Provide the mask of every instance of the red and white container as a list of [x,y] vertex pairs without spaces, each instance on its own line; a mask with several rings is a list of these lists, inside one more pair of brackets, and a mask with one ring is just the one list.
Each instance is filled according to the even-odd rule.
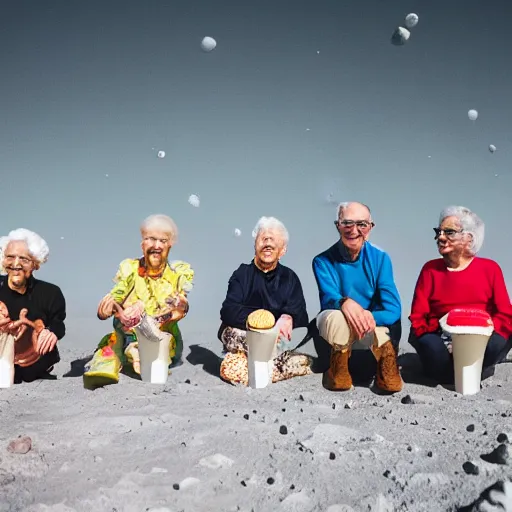
[[481,377],[484,356],[488,341],[494,330],[494,326],[490,315],[482,310],[470,308],[458,308],[452,310],[439,321],[441,328],[451,336],[455,379],[455,391],[464,395],[474,395],[480,391]]

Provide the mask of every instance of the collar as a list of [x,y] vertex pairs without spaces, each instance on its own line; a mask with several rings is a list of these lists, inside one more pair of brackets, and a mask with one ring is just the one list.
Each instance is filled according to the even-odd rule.
[[358,255],[354,260],[351,259],[347,249],[346,247],[340,239],[337,244],[339,255],[340,256],[342,261],[345,262],[350,263],[354,263],[358,261],[361,257],[365,248],[367,242],[366,241],[364,242]]
[[254,268],[258,272],[261,274],[268,280],[272,279],[277,273],[280,270],[281,266],[280,262],[278,262],[275,268],[271,270],[266,272],[259,268],[256,264],[254,258],[251,263]]

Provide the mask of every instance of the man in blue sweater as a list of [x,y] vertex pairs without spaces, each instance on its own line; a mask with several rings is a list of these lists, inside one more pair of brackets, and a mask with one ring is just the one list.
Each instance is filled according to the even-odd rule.
[[400,391],[403,386],[396,359],[396,352],[401,334],[401,301],[394,279],[390,256],[367,240],[374,225],[369,208],[361,203],[351,202],[339,204],[335,224],[341,239],[328,249],[313,259],[313,270],[319,291],[321,310],[316,320],[319,333],[331,346],[330,368],[324,373],[323,384],[325,388],[335,391],[352,389],[352,377],[349,370],[349,361],[353,344],[356,340],[370,347],[377,361],[375,384],[383,391],[392,393]]

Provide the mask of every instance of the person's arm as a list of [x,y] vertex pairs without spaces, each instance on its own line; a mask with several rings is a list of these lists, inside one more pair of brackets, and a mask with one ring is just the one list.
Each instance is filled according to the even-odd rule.
[[114,278],[115,286],[111,289],[110,294],[118,304],[122,305],[134,287],[135,279],[135,273],[138,268],[138,260],[126,259],[120,263],[117,273]]
[[291,316],[293,322],[292,327],[293,329],[303,327],[307,327],[309,323],[309,320],[302,286],[299,277],[293,272],[290,279],[292,280],[285,305],[281,313]]
[[337,311],[341,307],[340,302],[342,298],[341,289],[338,276],[334,268],[323,258],[319,257],[315,257],[312,264],[314,276],[318,287],[321,310],[336,309]]
[[49,331],[54,333],[58,340],[62,339],[65,335],[66,331],[65,325],[66,313],[66,303],[65,298],[60,288],[56,287],[54,294],[53,300],[51,301],[48,313],[48,325],[44,326]]
[[391,259],[388,254],[384,253],[383,259],[377,281],[377,288],[379,292],[381,309],[372,312],[376,325],[381,326],[388,326],[393,324],[401,318],[402,309],[401,308],[401,301],[399,293],[395,283]]
[[512,308],[509,295],[507,289],[502,270],[496,262],[494,266],[492,286],[493,290],[494,313],[491,315],[494,325],[494,331],[501,335],[506,339],[510,338],[512,334]]
[[245,330],[247,317],[255,309],[244,305],[244,294],[242,285],[236,271],[234,272],[230,278],[228,284],[228,288],[225,300],[223,301],[220,313],[221,321],[227,326]]
[[411,323],[412,330],[417,338],[430,331],[429,326],[429,321],[430,307],[429,298],[432,291],[432,278],[426,265],[424,265],[417,280],[415,287],[409,319]]

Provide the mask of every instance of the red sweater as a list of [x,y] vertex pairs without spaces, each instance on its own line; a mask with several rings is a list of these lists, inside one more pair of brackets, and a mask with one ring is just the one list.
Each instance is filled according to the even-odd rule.
[[491,315],[494,325],[494,331],[507,339],[512,336],[512,307],[501,268],[495,261],[484,258],[475,257],[468,267],[462,271],[449,271],[442,258],[429,261],[423,266],[417,281],[413,298],[410,319],[414,333],[418,337],[426,333],[436,332],[439,328],[439,319],[451,310],[458,307],[476,308],[484,310]]

